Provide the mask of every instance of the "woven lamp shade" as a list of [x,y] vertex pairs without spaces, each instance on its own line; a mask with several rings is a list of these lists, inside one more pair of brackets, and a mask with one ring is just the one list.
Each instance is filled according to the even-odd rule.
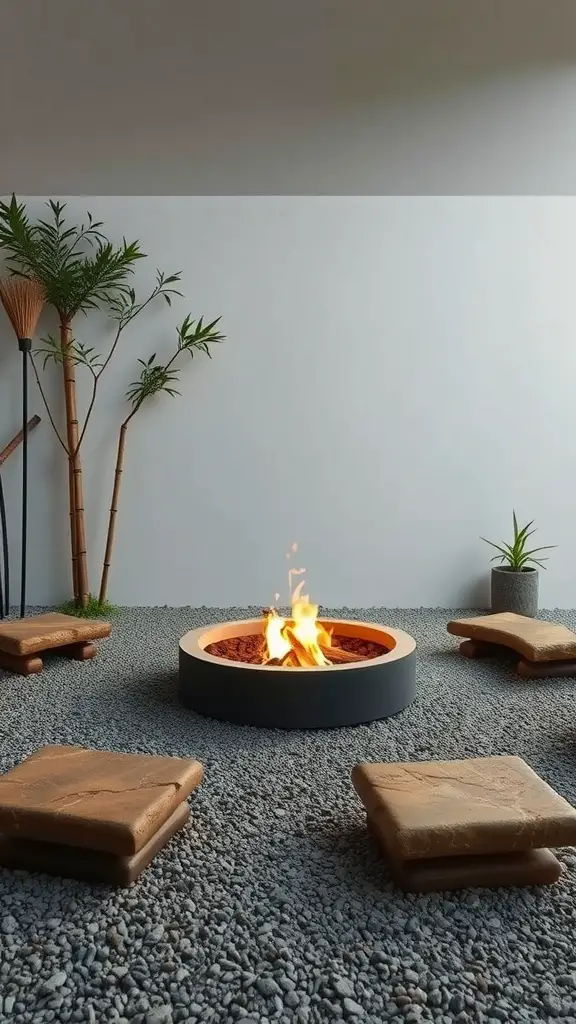
[[45,293],[42,284],[35,280],[19,277],[11,277],[0,281],[0,299],[9,318],[17,338],[32,338],[36,330],[37,324],[45,302]]

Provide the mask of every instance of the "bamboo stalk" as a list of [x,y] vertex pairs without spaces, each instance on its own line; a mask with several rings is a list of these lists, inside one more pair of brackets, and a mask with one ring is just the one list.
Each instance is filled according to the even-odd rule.
[[74,602],[79,603],[78,571],[77,564],[77,547],[76,528],[75,505],[73,460],[68,457],[68,472],[69,506],[70,531],[71,543],[72,573],[73,594]]
[[86,536],[85,529],[85,514],[83,492],[83,480],[81,463],[79,453],[76,453],[73,460],[76,531],[77,577],[78,587],[78,599],[81,606],[86,607],[88,603],[89,595]]
[[113,551],[115,535],[116,520],[123,468],[125,447],[128,424],[134,413],[132,412],[122,424],[119,435],[112,496],[110,510],[105,553],[102,571],[99,595],[99,604],[103,605],[106,600],[109,574]]
[[[69,489],[69,505],[71,552],[73,592],[74,601],[78,603],[79,595],[78,586],[76,526],[73,460],[69,453],[68,465]],[[64,388],[66,417],[67,448],[70,454],[74,450],[72,438],[73,434],[69,409],[69,393],[75,386],[74,366],[64,353],[63,359]],[[69,322],[62,320],[60,326],[60,338],[61,350],[65,353],[70,343],[71,326]]]
[[76,602],[85,606],[88,600],[88,584],[81,459],[78,450],[78,423],[76,399],[76,383],[74,362],[67,354],[71,341],[71,322],[63,319],[60,325],[60,339],[63,356],[63,365],[67,442],[69,454],[69,492],[72,570],[74,597]]
[[[0,468],[8,457],[16,450],[23,440],[24,431],[21,429],[12,439],[0,452]],[[39,415],[35,415],[28,420],[27,427],[28,433],[29,435],[32,431],[41,421]]]

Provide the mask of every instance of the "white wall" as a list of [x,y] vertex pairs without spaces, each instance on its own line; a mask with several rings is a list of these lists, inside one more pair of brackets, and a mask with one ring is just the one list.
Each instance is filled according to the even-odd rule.
[[[137,285],[150,283],[155,266],[183,270],[187,298],[171,311],[162,304],[135,327],[112,364],[85,453],[89,539],[94,571],[101,556],[117,428],[123,413],[122,395],[135,370],[137,357],[171,348],[171,326],[187,312],[221,317],[227,340],[213,355],[184,366],[181,399],[163,400],[139,415],[130,434],[110,597],[124,604],[261,604],[284,586],[287,545],[298,539],[313,595],[326,605],[458,606],[483,600],[489,552],[477,535],[506,536],[513,504],[522,518],[537,518],[541,543],[558,543],[542,582],[542,600],[547,607],[576,605],[576,477],[575,334],[576,200],[572,198],[290,198],[98,198],[70,200],[69,213],[79,215],[87,208],[104,218],[115,236],[139,237],[152,259],[138,270]],[[67,596],[67,547],[64,467],[45,420],[31,440],[32,487],[30,599],[45,604]],[[18,359],[6,320],[0,322],[0,440],[7,440],[19,422]],[[15,455],[3,474],[10,497],[15,558],[19,460]],[[91,318],[77,323],[80,338],[101,344],[101,326]]]

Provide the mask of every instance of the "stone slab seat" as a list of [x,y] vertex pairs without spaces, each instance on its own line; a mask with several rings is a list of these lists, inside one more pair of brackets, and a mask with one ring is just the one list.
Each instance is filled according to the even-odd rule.
[[137,854],[203,779],[203,767],[199,760],[93,750],[70,746],[45,746],[13,769],[0,776],[0,834],[14,838],[68,845],[79,850],[86,849],[127,857]]
[[352,771],[353,784],[366,808],[369,824],[390,861],[393,876],[403,888],[413,891],[458,888],[468,885],[538,884],[558,880],[561,866],[546,847],[576,844],[576,810],[549,786],[518,756],[498,756],[449,761],[359,764]]
[[571,660],[576,660],[576,633],[564,625],[535,619],[509,612],[503,612],[486,615],[452,620],[447,624],[447,629],[450,634],[473,641],[507,647],[521,655],[530,662],[549,662]]

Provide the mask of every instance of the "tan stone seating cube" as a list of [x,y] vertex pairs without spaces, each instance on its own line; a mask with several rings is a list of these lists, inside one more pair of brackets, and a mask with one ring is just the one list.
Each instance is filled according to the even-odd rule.
[[472,887],[498,888],[504,886],[525,886],[553,884],[561,877],[561,864],[549,849],[538,849],[518,853],[480,856],[456,856],[402,861],[393,856],[387,846],[387,830],[383,821],[377,815],[375,819],[367,818],[368,828],[386,857],[393,881],[404,891],[418,893],[455,890]]
[[188,818],[187,798],[203,779],[203,766],[194,759],[108,752],[69,746],[46,746],[0,777],[0,866],[21,867],[117,884],[127,884],[135,878]]
[[57,613],[49,613],[15,620],[0,622],[0,668],[23,675],[40,672],[43,667],[41,653],[58,648],[61,654],[76,660],[84,660],[94,657],[96,650],[93,641],[110,635],[111,627],[109,623],[103,621],[88,619]]
[[122,856],[61,844],[0,836],[0,867],[38,872],[63,877],[70,877],[83,881],[101,883],[117,886],[126,886],[135,881],[156,855],[186,823],[191,812],[187,801],[183,801],[136,854]]
[[561,866],[546,847],[576,844],[576,810],[550,787],[519,757],[502,756],[452,761],[362,764],[355,767],[352,774],[353,783],[366,809],[371,829],[386,852],[393,876],[403,888],[413,891],[428,891],[433,888],[448,889],[471,885],[540,884],[558,880]]
[[452,635],[466,638],[460,646],[461,653],[470,658],[488,657],[511,651],[523,656],[518,663],[519,674],[525,677],[538,678],[561,676],[576,676],[576,634],[566,626],[507,612],[451,620],[447,625],[448,632]]

